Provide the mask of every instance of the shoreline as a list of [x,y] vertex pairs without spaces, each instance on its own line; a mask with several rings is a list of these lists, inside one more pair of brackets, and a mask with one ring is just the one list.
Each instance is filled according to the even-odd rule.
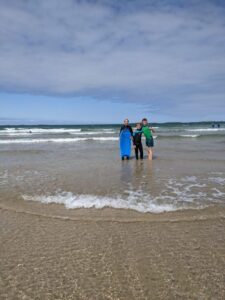
[[108,207],[108,206],[101,208],[80,208],[68,209],[62,204],[58,204],[52,203],[48,204],[37,202],[20,200],[18,206],[11,205],[7,205],[4,203],[0,203],[0,211],[11,211],[17,213],[30,215],[53,219],[77,221],[104,222],[116,222],[120,223],[127,222],[170,222],[189,221],[212,220],[221,218],[225,220],[225,206],[217,204],[199,208],[189,208],[179,209],[172,211],[166,211],[157,213],[153,212],[140,212],[133,209],[118,208]]

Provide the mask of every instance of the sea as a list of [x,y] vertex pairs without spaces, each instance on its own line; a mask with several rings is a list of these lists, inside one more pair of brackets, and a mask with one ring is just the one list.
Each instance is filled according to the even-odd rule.
[[142,213],[158,213],[188,209],[201,209],[211,206],[225,206],[225,122],[219,122],[220,127],[209,122],[200,122],[198,123],[175,123],[151,124],[155,130],[154,137],[155,144],[153,161],[148,161],[145,146],[145,138],[143,137],[145,156],[143,161],[134,159],[134,150],[130,161],[121,161],[119,150],[119,136],[120,124],[94,125],[62,125],[0,126],[0,205],[6,207],[17,207],[28,202],[35,209],[35,203],[51,209],[52,204],[71,210],[95,208],[101,210],[107,207],[117,209],[132,210]]

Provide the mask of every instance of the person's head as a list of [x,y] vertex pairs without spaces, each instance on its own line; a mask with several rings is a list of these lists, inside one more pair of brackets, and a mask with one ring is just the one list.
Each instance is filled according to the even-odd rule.
[[137,129],[140,130],[142,126],[141,123],[137,123],[136,126]]
[[147,118],[143,118],[142,121],[142,123],[145,127],[148,123],[148,122]]
[[127,126],[129,125],[129,120],[126,118],[124,121],[124,125]]

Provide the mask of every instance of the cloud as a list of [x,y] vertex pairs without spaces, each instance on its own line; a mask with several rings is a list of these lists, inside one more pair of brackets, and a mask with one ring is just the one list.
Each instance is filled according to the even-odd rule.
[[145,104],[149,104],[165,110],[188,104],[197,101],[203,105],[211,107],[212,101],[217,102],[219,107],[224,109],[225,83],[225,8],[217,1],[126,1],[105,0],[100,1],[50,0],[28,1],[0,1],[0,90],[11,92],[20,92],[60,96],[81,95],[116,101],[139,101]]

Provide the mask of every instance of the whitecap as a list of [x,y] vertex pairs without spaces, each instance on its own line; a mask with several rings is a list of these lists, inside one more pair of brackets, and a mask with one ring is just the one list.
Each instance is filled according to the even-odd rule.
[[67,133],[72,133],[81,132],[81,128],[77,128],[73,129],[69,128],[6,128],[0,131],[1,136],[2,135],[11,135],[16,134],[14,135],[21,134],[48,134]]
[[181,137],[188,138],[196,138],[200,136],[201,135],[194,134],[196,135],[180,135]]
[[214,183],[221,185],[225,185],[225,178],[221,177],[212,177],[208,178],[208,180]]
[[88,138],[82,137],[80,138],[55,138],[37,139],[10,139],[0,140],[0,144],[24,144],[43,143],[73,143],[83,141],[116,141],[120,138],[116,137],[94,137]]
[[225,128],[200,128],[196,129],[186,129],[186,131],[195,132],[210,132],[221,131],[225,131]]

